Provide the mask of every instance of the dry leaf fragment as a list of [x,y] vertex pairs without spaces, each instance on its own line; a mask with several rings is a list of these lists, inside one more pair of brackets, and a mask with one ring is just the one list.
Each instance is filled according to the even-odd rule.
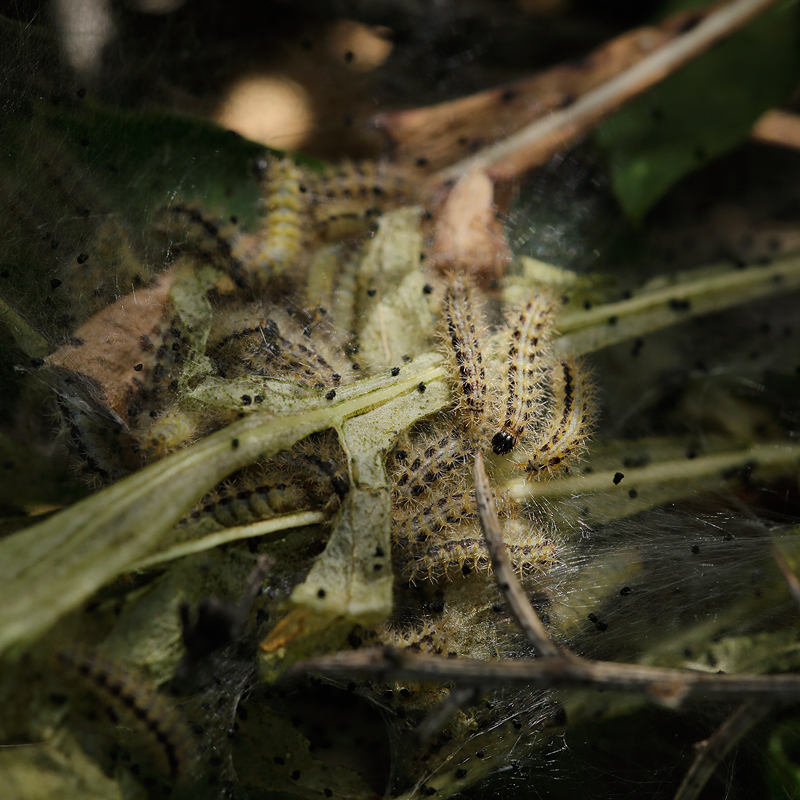
[[448,196],[437,218],[435,228],[434,249],[431,260],[431,265],[442,272],[452,269],[469,272],[481,283],[486,284],[501,278],[512,259],[510,250],[495,212],[493,183],[482,169],[474,169],[459,179]]
[[644,26],[624,33],[601,46],[582,59],[550,68],[527,78],[459,99],[431,106],[378,115],[374,123],[387,139],[393,161],[413,165],[427,173],[441,169],[494,142],[504,138],[555,110],[569,106],[579,97],[626,70],[703,19],[711,11],[707,10],[674,15],[657,26]]
[[100,393],[99,399],[121,419],[126,419],[128,401],[136,389],[141,374],[155,362],[155,353],[142,343],[155,339],[169,299],[171,288],[177,276],[177,269],[172,269],[159,277],[149,286],[122,297],[97,313],[75,331],[71,341],[46,359],[47,365],[81,375],[88,379]]

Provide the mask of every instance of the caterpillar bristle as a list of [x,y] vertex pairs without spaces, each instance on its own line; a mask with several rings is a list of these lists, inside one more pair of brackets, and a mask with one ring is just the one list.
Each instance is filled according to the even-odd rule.
[[161,209],[156,213],[156,221],[160,230],[168,237],[170,249],[175,249],[182,252],[189,252],[225,269],[233,275],[240,274],[241,266],[235,253],[236,249],[235,241],[238,234],[238,228],[232,223],[221,223],[214,215],[195,205],[184,203],[177,203]]
[[532,417],[537,412],[537,385],[542,379],[547,341],[552,329],[556,307],[556,301],[544,294],[536,294],[526,304],[508,331],[507,358],[505,369],[505,419],[501,428],[494,435],[491,442],[494,453],[498,455],[509,454],[523,435]]
[[246,283],[257,289],[264,288],[271,279],[285,274],[294,267],[301,253],[303,244],[303,220],[307,201],[302,188],[305,177],[303,171],[289,158],[273,160],[269,167],[262,205],[266,213],[260,236],[260,243],[248,257],[242,257]]
[[593,413],[593,389],[588,371],[582,361],[564,360],[553,366],[550,372],[551,406],[546,425],[539,435],[538,440],[521,464],[530,478],[561,472],[581,453],[591,432]]
[[222,527],[247,525],[278,515],[306,509],[328,507],[333,509],[350,488],[349,476],[344,465],[344,455],[334,434],[329,432],[303,440],[290,450],[278,454],[275,459],[254,465],[238,472],[207,494],[181,524],[211,516]]
[[391,470],[393,474],[393,496],[395,503],[400,504],[417,500],[433,489],[434,485],[446,478],[469,459],[475,450],[473,443],[459,429],[455,428],[443,435],[439,434],[435,439],[427,441],[410,453],[396,450],[392,459]]
[[226,376],[232,377],[247,373],[290,380],[301,384],[318,388],[339,386],[345,368],[334,348],[327,348],[311,339],[312,327],[290,317],[285,311],[276,308],[251,305],[245,309],[232,312],[230,316],[221,318],[209,338],[210,351],[215,359],[225,367]]
[[158,460],[185,447],[202,437],[208,430],[196,413],[178,408],[170,408],[164,413],[154,418],[149,426],[144,428],[138,436],[141,448],[148,461]]
[[455,370],[458,377],[456,383],[457,409],[467,428],[479,435],[487,426],[487,368],[484,357],[485,343],[485,326],[476,307],[474,290],[465,274],[454,273],[448,277],[443,306],[446,339],[455,361]]
[[187,772],[191,754],[194,748],[189,726],[166,696],[157,691],[137,669],[114,662],[96,651],[88,650],[66,650],[58,653],[60,666],[113,708],[114,713],[124,719],[150,743],[154,762],[160,771],[174,779]]
[[[484,538],[477,523],[460,526],[447,536],[399,545],[397,555],[405,580],[412,584],[419,580],[437,581],[442,579],[449,580],[455,575],[468,576],[476,572],[487,574],[491,572],[491,562]],[[543,533],[534,527],[525,532],[521,527],[511,526],[514,537],[508,538],[507,547],[512,563],[519,573],[524,574],[542,570],[554,563],[556,555],[556,548]]]
[[323,240],[341,239],[363,231],[382,213],[407,201],[415,195],[413,185],[403,171],[386,163],[370,161],[360,163],[346,161],[315,174],[308,174],[305,179],[305,185],[309,199],[312,227],[317,237]]

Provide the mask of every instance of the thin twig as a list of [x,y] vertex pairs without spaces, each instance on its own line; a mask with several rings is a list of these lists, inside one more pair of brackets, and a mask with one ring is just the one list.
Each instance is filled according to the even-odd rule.
[[418,740],[421,744],[427,741],[438,733],[445,725],[453,714],[460,709],[476,702],[480,695],[480,690],[476,686],[453,687],[447,697],[436,705],[417,727],[415,732]]
[[561,657],[561,651],[550,639],[541,621],[529,601],[513,569],[502,534],[501,528],[488,478],[485,471],[482,454],[477,451],[474,462],[473,477],[478,515],[489,553],[495,578],[501,592],[507,601],[514,617],[520,627],[532,644],[537,655],[550,658]]
[[676,38],[596,89],[585,94],[569,107],[536,121],[504,140],[492,145],[438,173],[437,179],[442,182],[453,179],[476,167],[484,168],[494,179],[507,179],[543,162],[578,136],[586,132],[600,120],[646,89],[658,82],[769,7],[776,0],[734,0],[706,18],[686,33]]
[[760,699],[752,698],[743,703],[730,715],[722,723],[709,738],[699,744],[698,753],[675,795],[673,800],[696,800],[717,767],[740,740],[773,710],[773,705]]
[[403,680],[442,682],[453,681],[460,685],[543,688],[571,686],[644,693],[654,702],[676,709],[688,699],[737,700],[750,697],[772,702],[792,702],[800,699],[800,674],[762,675],[730,675],[660,667],[586,660],[575,658],[528,658],[488,661],[409,653],[390,648],[375,648],[351,652],[334,653],[298,663],[289,668],[286,674],[313,673],[339,679],[369,678],[378,681]]

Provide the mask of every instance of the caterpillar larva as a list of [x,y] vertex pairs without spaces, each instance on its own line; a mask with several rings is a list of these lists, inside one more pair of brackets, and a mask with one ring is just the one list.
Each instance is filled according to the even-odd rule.
[[334,349],[311,341],[312,325],[304,324],[281,309],[253,305],[220,316],[209,338],[209,352],[229,377],[247,373],[288,379],[304,385],[318,387],[337,386],[341,380],[343,368]]
[[150,362],[149,369],[138,372],[142,377],[133,379],[138,389],[138,403],[131,403],[128,410],[129,419],[132,424],[139,414],[158,410],[173,399],[174,393],[177,388],[177,380],[188,357],[191,346],[184,332],[182,321],[176,316],[165,322],[163,328],[159,326],[153,330],[151,337],[141,337],[140,345],[143,352],[153,354],[146,360]]
[[58,658],[63,667],[108,704],[109,717],[119,716],[127,721],[149,741],[156,766],[164,773],[174,778],[187,771],[190,753],[194,749],[188,725],[168,699],[149,684],[143,675],[133,668],[115,663],[94,651],[70,651],[60,651]]
[[347,336],[352,338],[355,334],[357,323],[356,317],[357,307],[356,297],[358,289],[359,261],[355,254],[350,252],[343,258],[341,268],[337,277],[331,303],[331,322]]
[[546,341],[552,328],[556,302],[545,295],[537,295],[530,299],[511,328],[509,334],[508,355],[506,368],[505,407],[505,419],[501,428],[492,439],[492,447],[495,454],[502,455],[511,451],[525,431],[534,411],[537,383],[541,380]]
[[237,473],[210,492],[187,517],[184,522],[210,516],[223,527],[245,525],[280,514],[302,509],[332,507],[349,491],[350,483],[344,464],[344,456],[334,433],[325,433],[302,441],[289,451],[282,452],[272,461],[255,465]]
[[437,535],[446,529],[451,530],[465,521],[477,519],[477,509],[473,492],[456,492],[438,498],[436,502],[417,510],[403,506],[394,513],[392,534],[395,542],[401,546],[407,546],[412,540],[421,541]]
[[[398,508],[395,512],[393,522],[393,535],[398,543],[402,543],[411,538],[418,541],[438,536],[444,531],[450,531],[463,522],[477,519],[477,507],[474,492],[455,492],[441,496],[435,502],[418,509],[406,506]],[[507,516],[516,508],[512,501],[502,496],[498,500],[498,513],[502,516]]]
[[207,427],[196,413],[175,407],[170,409],[153,419],[152,423],[148,426],[138,435],[142,450],[149,460],[157,460],[190,444],[198,439],[207,431]]
[[117,480],[141,465],[133,451],[134,440],[130,437],[119,419],[115,419],[104,407],[90,403],[80,398],[61,395],[57,400],[63,429],[68,437],[68,447],[78,459],[78,472],[82,472],[89,482],[96,485]]
[[582,450],[590,433],[592,416],[592,386],[583,362],[572,360],[558,362],[551,370],[552,405],[546,427],[540,434],[538,443],[534,446],[521,466],[532,476],[559,470],[566,466],[569,460]]
[[[398,555],[402,555],[402,559],[397,559],[404,576],[411,584],[420,579],[436,580],[442,578],[449,578],[452,571],[466,576],[476,571],[489,572],[491,564],[485,541],[477,524],[470,524],[458,528],[446,537],[419,541],[411,541],[398,547]],[[554,562],[556,554],[555,547],[542,532],[531,526],[527,531],[523,525],[511,525],[512,536],[506,536],[509,555],[514,566],[522,574],[546,568]]]
[[223,527],[246,525],[303,507],[305,498],[304,492],[296,483],[292,482],[292,476],[284,476],[284,480],[273,472],[261,468],[244,473],[222,484],[206,496],[197,508],[190,513],[188,519],[195,520],[203,516],[210,516]]
[[384,163],[370,161],[358,163],[346,161],[317,174],[309,174],[305,177],[303,186],[306,190],[309,201],[313,229],[318,237],[324,240],[340,239],[361,231],[383,212],[399,205],[415,194],[412,183],[403,172]]
[[343,248],[339,243],[320,247],[311,257],[308,264],[306,284],[304,288],[304,301],[306,306],[315,306],[330,309],[334,296],[334,290]]
[[474,452],[474,446],[464,434],[456,428],[443,436],[441,434],[418,455],[401,450],[395,450],[394,457],[396,471],[393,477],[393,495],[395,502],[400,504],[417,499],[430,489],[438,481],[466,462],[467,458]]
[[199,208],[191,205],[179,203],[160,210],[156,216],[161,227],[167,235],[180,235],[184,241],[170,242],[170,246],[183,250],[189,248],[196,254],[228,271],[235,280],[241,280],[242,276],[241,252],[237,245],[238,229],[234,221],[227,223],[221,223]]
[[243,259],[248,281],[261,288],[272,278],[286,273],[295,263],[301,252],[303,241],[302,223],[306,202],[302,189],[303,173],[289,158],[272,161],[267,170],[267,181],[262,204],[267,213],[260,233],[261,243],[249,258]]
[[474,304],[474,294],[465,275],[455,273],[448,280],[444,301],[444,315],[447,339],[454,357],[458,378],[458,409],[468,430],[481,432],[486,423],[487,383],[483,352],[483,325]]
[[253,348],[243,354],[243,361],[248,371],[262,375],[277,374],[291,379],[299,383],[319,388],[338,385],[341,379],[341,373],[330,364],[328,360],[317,352],[310,343],[304,343],[296,331],[284,323],[279,327],[275,320],[269,318],[250,335]]

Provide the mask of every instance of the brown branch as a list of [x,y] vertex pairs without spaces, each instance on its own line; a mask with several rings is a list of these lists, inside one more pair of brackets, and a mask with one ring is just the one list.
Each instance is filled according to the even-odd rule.
[[480,698],[480,690],[476,686],[453,687],[447,697],[437,704],[433,709],[417,727],[415,733],[419,742],[424,743],[437,734],[445,725],[453,714],[461,708],[474,704]]
[[383,113],[375,118],[374,123],[386,138],[393,160],[429,175],[492,143],[500,140],[566,106],[633,66],[646,56],[664,45],[713,12],[713,7],[677,13],[656,25],[648,25],[629,30],[605,42],[584,57],[548,68],[523,78],[463,97],[433,105]]
[[773,705],[760,699],[752,698],[743,703],[730,715],[723,722],[708,739],[700,743],[697,755],[674,797],[674,800],[696,800],[717,767],[740,740],[773,710]]
[[551,658],[565,657],[561,650],[551,641],[541,621],[529,601],[513,569],[502,534],[501,528],[488,478],[485,471],[482,454],[478,452],[475,456],[473,476],[478,514],[492,564],[493,571],[500,591],[504,596],[516,621],[533,646],[537,656]]
[[602,119],[706,50],[714,43],[727,36],[773,4],[776,0],[732,0],[687,31],[637,62],[632,67],[585,94],[569,107],[555,111],[502,141],[498,142],[438,173],[437,178],[442,182],[451,180],[474,168],[484,168],[494,180],[510,179],[547,160],[560,149],[588,131]]
[[717,674],[687,670],[559,657],[489,661],[453,658],[403,652],[392,648],[375,648],[351,652],[335,653],[299,662],[288,669],[287,674],[312,673],[338,679],[366,678],[378,681],[401,680],[436,682],[454,681],[459,684],[487,687],[505,687],[522,686],[542,689],[556,687],[588,687],[614,691],[643,693],[654,702],[676,709],[689,699],[724,700],[751,698],[775,702],[792,702],[800,700],[800,675],[737,675]]

